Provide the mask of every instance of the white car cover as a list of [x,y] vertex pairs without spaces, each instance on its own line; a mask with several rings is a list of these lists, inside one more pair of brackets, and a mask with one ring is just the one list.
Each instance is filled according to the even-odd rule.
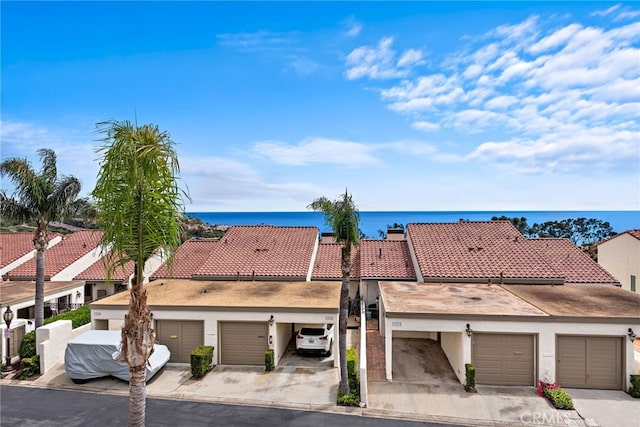
[[[65,369],[70,378],[76,380],[84,380],[108,376],[113,376],[129,382],[129,367],[127,363],[119,359],[119,353],[121,342],[121,331],[101,330],[89,330],[68,342],[65,353]],[[170,351],[165,345],[155,344],[153,353],[150,358],[146,370],[146,377],[147,381],[165,365],[170,360]]]

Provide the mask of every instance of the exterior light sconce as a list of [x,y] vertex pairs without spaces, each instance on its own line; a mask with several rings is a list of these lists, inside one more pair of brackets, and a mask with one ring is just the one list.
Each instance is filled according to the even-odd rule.
[[470,324],[468,323],[467,322],[465,331],[468,337],[471,337],[473,332],[471,328],[470,329]]
[[269,322],[269,326],[273,326],[275,319],[274,321],[274,317],[275,316],[271,315],[268,322]]
[[271,335],[269,335],[268,340],[269,345],[272,345],[273,343],[273,336]]
[[8,370],[11,366],[10,343],[11,332],[10,331],[10,325],[14,317],[14,314],[10,308],[8,305],[3,315],[3,319],[6,324],[5,337],[6,335],[6,363],[5,365]]
[[632,343],[635,341],[636,335],[630,327],[628,330],[628,334],[629,338]]
[[79,291],[76,292],[76,297],[79,298],[81,297],[81,292]]

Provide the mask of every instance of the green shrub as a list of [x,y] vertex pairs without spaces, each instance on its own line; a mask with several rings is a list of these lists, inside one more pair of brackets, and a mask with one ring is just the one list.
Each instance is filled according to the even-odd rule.
[[24,335],[20,346],[19,355],[21,359],[30,358],[36,356],[36,331],[31,331]]
[[640,398],[640,374],[636,374],[634,375],[630,375],[630,381],[632,386],[630,387],[629,392],[632,397],[636,398]]
[[473,388],[476,384],[475,379],[475,367],[471,364],[467,363],[466,365],[465,363],[465,375],[466,385]]
[[273,349],[269,349],[265,351],[265,371],[272,371],[274,368],[274,351]]
[[91,314],[90,309],[88,305],[86,305],[74,310],[62,313],[51,317],[44,320],[44,324],[48,324],[54,322],[58,320],[71,320],[73,329],[80,327],[91,322]]
[[573,403],[571,397],[565,389],[561,388],[546,388],[544,393],[545,395],[557,409],[573,409]]
[[35,354],[35,356],[21,359],[21,368],[22,370],[18,377],[20,379],[25,379],[29,377],[39,373],[40,369],[39,356]]
[[212,368],[213,354],[214,346],[199,346],[194,349],[190,355],[191,369],[192,375],[196,378],[201,378]]
[[337,399],[337,404],[343,406],[359,406],[360,402],[360,383],[358,378],[357,357],[355,349],[349,348],[346,355],[347,363],[347,370],[349,386],[349,393],[345,395],[342,394],[341,385],[339,385]]

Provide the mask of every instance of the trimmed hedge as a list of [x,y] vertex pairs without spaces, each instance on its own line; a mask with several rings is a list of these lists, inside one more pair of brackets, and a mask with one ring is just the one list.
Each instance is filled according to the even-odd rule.
[[539,395],[547,398],[553,404],[555,408],[560,409],[574,409],[573,403],[571,397],[566,390],[556,383],[547,383],[541,380],[539,380],[536,387]]
[[358,378],[357,359],[356,349],[348,348],[346,357],[347,361],[347,368],[349,387],[349,394],[343,396],[341,389],[341,384],[339,384],[337,398],[337,404],[343,406],[359,406],[360,402],[360,383]]
[[77,309],[70,311],[65,312],[51,317],[44,320],[44,325],[54,322],[58,320],[71,320],[73,329],[80,327],[91,322],[91,314],[89,306],[85,305]]
[[478,391],[475,388],[476,383],[475,380],[476,371],[474,366],[468,362],[465,366],[465,383],[464,387],[465,391],[474,393]]
[[269,349],[265,351],[265,371],[272,371],[274,368],[274,351],[273,349]]
[[630,377],[631,386],[629,390],[630,395],[635,398],[640,398],[640,374],[631,374]]
[[20,359],[30,358],[36,356],[36,334],[35,330],[25,334],[22,339],[19,352]]
[[212,368],[213,354],[214,346],[199,346],[194,349],[190,355],[191,369],[192,375],[196,378],[201,378]]

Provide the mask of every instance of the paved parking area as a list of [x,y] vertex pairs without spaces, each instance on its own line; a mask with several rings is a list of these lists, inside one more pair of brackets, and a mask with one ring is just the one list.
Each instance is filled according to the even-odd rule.
[[334,358],[333,354],[329,356],[323,356],[316,354],[303,354],[301,355],[297,354],[295,347],[295,343],[293,340],[289,344],[285,353],[279,362],[278,366],[285,367],[297,366],[304,367],[327,368],[332,368],[334,363]]

